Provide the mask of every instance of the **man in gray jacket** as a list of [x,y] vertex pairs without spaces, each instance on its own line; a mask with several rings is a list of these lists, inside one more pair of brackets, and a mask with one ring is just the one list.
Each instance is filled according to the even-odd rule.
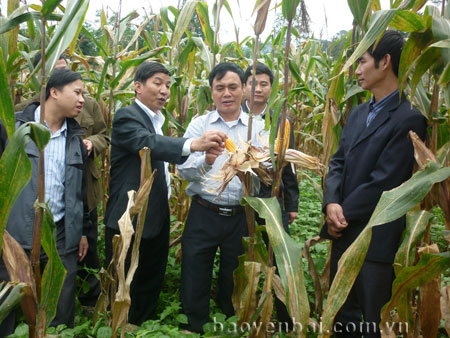
[[[45,149],[45,199],[53,215],[56,226],[56,246],[61,259],[67,271],[58,304],[56,316],[51,325],[56,326],[63,323],[72,328],[74,321],[75,299],[75,284],[77,269],[77,260],[81,261],[86,254],[88,247],[86,236],[82,236],[83,230],[89,226],[89,218],[84,187],[85,173],[85,165],[87,157],[87,150],[80,137],[82,130],[74,118],[78,115],[84,105],[83,92],[83,84],[80,74],[66,69],[56,69],[48,81],[46,91],[45,114],[45,125],[51,133],[51,138]],[[32,164],[32,176],[30,181],[21,193],[15,203],[9,216],[6,230],[24,249],[27,254],[31,253],[34,225],[34,210],[33,205],[37,198],[38,170],[39,151],[34,142],[29,142],[25,150]],[[16,129],[26,122],[40,122],[40,109],[39,102],[26,106],[25,110],[16,114]],[[14,324],[14,314],[10,314],[0,328],[0,336],[4,337],[13,332]],[[0,264],[0,281],[10,280],[8,274],[1,259]],[[0,157],[8,142],[5,134],[0,132]],[[41,253],[41,267],[48,261],[46,255]],[[0,123],[0,129],[5,128]]]

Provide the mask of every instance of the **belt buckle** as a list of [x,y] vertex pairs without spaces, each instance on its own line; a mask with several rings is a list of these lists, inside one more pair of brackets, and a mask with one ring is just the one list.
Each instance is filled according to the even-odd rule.
[[220,207],[219,208],[218,214],[224,216],[232,216],[232,211],[234,211],[230,208],[226,208]]

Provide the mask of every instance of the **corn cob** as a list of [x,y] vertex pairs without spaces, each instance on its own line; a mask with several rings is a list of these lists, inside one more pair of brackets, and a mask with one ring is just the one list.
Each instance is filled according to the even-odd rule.
[[236,145],[232,139],[231,138],[227,138],[225,141],[225,147],[228,151],[233,153],[234,151],[235,153],[237,148]]
[[[282,145],[285,149],[289,147],[290,135],[290,124],[289,120],[286,119],[284,134],[284,138],[282,144]],[[278,132],[278,136],[275,143],[275,150],[276,152],[280,152],[280,140],[279,142],[281,132],[279,128]]]

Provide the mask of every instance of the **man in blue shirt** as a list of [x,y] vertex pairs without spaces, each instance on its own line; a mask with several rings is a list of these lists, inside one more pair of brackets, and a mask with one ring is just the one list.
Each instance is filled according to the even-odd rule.
[[[56,316],[50,325],[55,326],[63,324],[73,328],[75,305],[75,284],[77,269],[77,260],[84,260],[88,247],[87,238],[81,234],[90,226],[86,200],[85,181],[85,165],[87,158],[87,150],[80,137],[82,130],[74,118],[79,114],[84,105],[83,90],[83,84],[80,74],[66,69],[56,69],[51,76],[46,87],[45,116],[44,124],[49,130],[52,136],[45,150],[45,200],[48,204],[53,214],[56,225],[56,244],[58,252],[67,272],[58,303]],[[15,203],[9,216],[6,230],[23,247],[27,254],[31,253],[35,212],[33,205],[37,198],[39,150],[33,142],[29,142],[25,150],[33,166],[31,180],[21,193]],[[34,103],[26,107],[24,111],[16,113],[16,128],[27,122],[40,122],[40,108],[39,103]],[[0,328],[0,335],[4,336],[13,332],[14,324],[14,315],[10,315],[2,324]],[[0,280],[10,280],[2,259],[0,263]],[[44,252],[41,256],[41,267],[47,262],[47,258]],[[2,139],[0,144],[7,145],[7,139]],[[0,157],[4,150],[0,149]]]

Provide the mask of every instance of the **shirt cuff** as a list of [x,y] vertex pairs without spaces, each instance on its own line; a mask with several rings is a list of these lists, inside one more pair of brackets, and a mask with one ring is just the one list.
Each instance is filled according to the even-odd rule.
[[186,140],[183,146],[182,152],[182,156],[189,156],[191,153],[191,149],[190,151],[191,145],[192,141],[193,143],[193,138],[190,138]]

